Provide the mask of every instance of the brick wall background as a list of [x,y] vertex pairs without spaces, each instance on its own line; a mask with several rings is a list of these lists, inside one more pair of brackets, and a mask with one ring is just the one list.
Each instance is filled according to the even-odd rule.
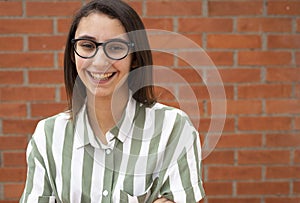
[[[203,161],[203,176],[207,197],[200,203],[300,203],[300,0],[294,0],[131,0],[129,2],[143,18],[147,28],[161,29],[178,32],[192,39],[205,49],[216,65],[222,77],[226,91],[228,104],[226,124],[220,140],[212,154]],[[38,120],[44,117],[52,115],[65,109],[66,101],[63,84],[62,58],[66,35],[72,15],[86,0],[40,0],[6,1],[0,0],[0,203],[17,202],[23,189],[26,173],[25,148]],[[209,98],[201,80],[196,80],[190,69],[170,55],[155,53],[155,63],[173,68],[187,79],[193,81],[193,87],[198,98],[201,115],[200,131],[205,132],[209,124]],[[175,102],[169,97],[162,97],[170,103]]]

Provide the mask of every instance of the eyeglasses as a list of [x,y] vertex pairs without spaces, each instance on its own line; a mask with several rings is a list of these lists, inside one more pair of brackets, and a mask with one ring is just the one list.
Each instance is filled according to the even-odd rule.
[[100,45],[101,47],[102,45],[104,53],[107,57],[113,60],[120,60],[126,57],[129,53],[130,49],[134,47],[134,43],[125,41],[126,40],[118,39],[112,39],[102,43],[98,43],[90,39],[78,38],[80,39],[72,39],[71,42],[73,44],[74,48],[76,54],[81,57],[86,59],[94,57],[97,53]]

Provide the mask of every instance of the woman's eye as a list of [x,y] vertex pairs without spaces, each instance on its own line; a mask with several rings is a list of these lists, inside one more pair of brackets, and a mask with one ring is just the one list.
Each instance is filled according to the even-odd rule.
[[106,48],[107,49],[109,50],[107,51],[114,52],[124,52],[122,51],[126,50],[126,46],[122,45],[124,44],[116,43],[110,43],[112,44],[108,44]]
[[114,46],[110,46],[110,50],[113,51],[120,51],[124,50],[124,47],[123,46],[115,45]]
[[86,49],[94,49],[95,47],[95,45],[93,43],[89,42],[83,42],[79,44],[80,47]]

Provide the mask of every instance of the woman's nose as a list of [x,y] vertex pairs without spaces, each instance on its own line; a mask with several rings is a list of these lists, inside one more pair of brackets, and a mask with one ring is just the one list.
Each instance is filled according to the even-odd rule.
[[93,64],[94,66],[98,66],[100,68],[106,68],[112,63],[111,59],[108,58],[104,52],[102,48],[103,47],[99,47],[99,48],[96,54],[92,59],[93,60]]

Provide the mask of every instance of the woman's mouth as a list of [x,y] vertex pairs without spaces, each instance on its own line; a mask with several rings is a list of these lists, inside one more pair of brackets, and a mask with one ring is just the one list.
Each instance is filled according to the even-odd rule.
[[111,78],[114,76],[116,72],[104,73],[100,73],[92,72],[88,71],[89,76],[90,75],[92,79],[100,82],[109,80]]

